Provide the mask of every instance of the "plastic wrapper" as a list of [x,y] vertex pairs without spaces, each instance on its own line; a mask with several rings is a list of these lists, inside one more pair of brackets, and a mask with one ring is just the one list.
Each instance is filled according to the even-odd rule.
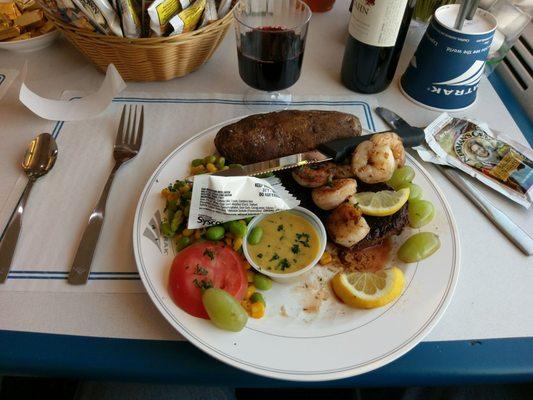
[[122,28],[124,36],[130,38],[139,38],[141,34],[141,22],[137,13],[136,6],[132,0],[117,0],[118,13],[119,13],[122,23]]
[[271,213],[291,209],[299,205],[299,201],[284,188],[278,178],[274,177],[263,179],[245,176],[233,177],[224,177],[205,174],[195,176],[193,186],[188,223],[188,229],[194,229],[216,225],[224,222],[267,213]]
[[199,22],[206,5],[206,0],[197,0],[187,8],[180,12],[176,15],[170,19],[169,23],[172,27],[172,32],[170,36],[172,36],[191,31],[195,29]]
[[166,34],[170,28],[169,22],[171,18],[183,10],[188,8],[190,4],[190,0],[155,0],[147,10],[150,18],[150,27],[156,36],[162,36]]
[[468,119],[454,118],[445,113],[440,116],[425,129],[426,141],[433,153],[416,148],[423,160],[431,162],[444,163],[450,166],[460,169],[500,193],[525,207],[529,208],[533,200],[533,150],[507,138],[502,134],[491,130],[487,124]]
[[206,3],[204,11],[199,25],[198,28],[202,28],[218,20],[218,14],[215,0],[206,0]]
[[92,0],[101,12],[108,24],[111,30],[116,36],[123,37],[123,34],[120,23],[120,20],[115,10],[107,0]]
[[105,18],[103,14],[92,0],[71,0],[85,16],[91,21],[92,25],[96,27],[99,32],[108,35],[112,33],[112,31]]

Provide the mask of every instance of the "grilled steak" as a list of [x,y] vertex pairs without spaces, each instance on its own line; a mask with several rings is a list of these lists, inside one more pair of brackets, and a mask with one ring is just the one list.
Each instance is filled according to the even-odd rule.
[[246,164],[254,163],[303,152],[313,150],[319,145],[333,140],[360,135],[362,129],[358,118],[353,115],[334,111],[310,111],[288,110],[284,111],[252,115],[220,129],[215,138],[215,145],[219,153],[233,163]]
[[[354,252],[379,244],[386,238],[400,234],[408,222],[407,203],[401,209],[392,215],[384,217],[363,216],[370,227],[370,231],[365,238],[350,249],[337,245],[339,249],[339,253],[346,251]],[[301,206],[312,211],[325,223],[329,213],[317,207],[314,203],[311,197],[311,190],[302,187],[297,184],[292,177],[290,171],[281,171],[278,175],[287,190],[301,201]],[[358,181],[358,192],[365,192],[369,191],[374,192],[391,189],[387,185],[383,183],[371,185]]]

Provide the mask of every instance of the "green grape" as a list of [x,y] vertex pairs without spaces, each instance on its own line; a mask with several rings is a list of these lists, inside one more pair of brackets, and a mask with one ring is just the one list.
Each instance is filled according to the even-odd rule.
[[429,223],[433,219],[435,214],[435,210],[434,206],[430,201],[424,200],[411,200],[408,204],[408,211],[409,225],[413,228],[419,228]]
[[408,188],[409,188],[410,191],[409,200],[417,200],[422,198],[422,189],[419,185],[412,183],[404,183],[397,189]]
[[264,291],[271,289],[272,285],[272,280],[268,277],[264,275],[256,273],[253,278],[253,282],[256,288],[260,290],[266,290]]
[[216,163],[216,167],[219,169],[220,169],[224,168],[225,164],[225,158],[221,156],[217,159]]
[[211,163],[215,163],[217,158],[215,157],[217,156],[212,155],[210,156],[206,156],[203,160],[205,164]]
[[409,183],[414,179],[415,173],[412,167],[408,166],[404,166],[404,167],[396,169],[392,176],[390,180],[385,182],[394,189],[398,190],[402,184]]
[[246,312],[236,299],[224,290],[217,288],[209,288],[202,294],[202,301],[209,317],[213,324],[222,329],[237,332],[242,330],[247,322],[248,316]]
[[436,234],[429,232],[422,232],[413,235],[406,240],[398,250],[398,258],[402,261],[408,263],[416,262],[424,259],[435,253],[440,247],[440,242],[439,238]]

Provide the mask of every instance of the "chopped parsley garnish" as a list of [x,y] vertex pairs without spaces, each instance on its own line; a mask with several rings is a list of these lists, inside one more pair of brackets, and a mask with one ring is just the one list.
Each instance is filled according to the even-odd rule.
[[296,240],[297,242],[302,244],[305,247],[310,247],[309,241],[310,239],[310,235],[307,233],[296,233]]
[[294,244],[291,248],[292,253],[297,254],[300,252],[300,248],[298,244]]
[[263,254],[262,253],[258,253],[257,256],[257,257],[261,259],[262,257],[263,259]]
[[284,226],[282,225],[278,225],[277,229],[278,233],[279,231],[283,231],[284,230]]
[[283,271],[286,269],[290,268],[290,264],[286,258],[284,258],[278,263],[278,267]]
[[273,261],[279,259],[279,255],[276,253],[275,252],[269,261]]
[[204,267],[198,264],[197,264],[195,268],[194,275],[208,275],[208,270]]
[[211,280],[199,280],[195,278],[193,281],[193,284],[198,288],[204,290],[206,290],[213,287],[213,284]]
[[203,253],[203,255],[208,257],[212,260],[214,260],[215,257],[215,253],[212,249],[206,248]]

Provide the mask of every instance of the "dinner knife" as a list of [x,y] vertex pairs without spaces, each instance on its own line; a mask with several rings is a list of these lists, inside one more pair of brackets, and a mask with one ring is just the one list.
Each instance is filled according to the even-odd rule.
[[[495,206],[479,191],[470,183],[461,177],[461,173],[452,169],[452,168],[435,165],[443,175],[467,197],[472,203],[476,205],[495,226],[516,246],[526,255],[533,255],[533,239],[504,213]],[[381,118],[399,134],[400,130],[410,126],[406,121],[390,110],[377,106],[376,111]],[[421,128],[413,128],[422,130]]]
[[[252,164],[245,165],[237,168],[233,168],[214,173],[213,175],[220,176],[258,176],[310,164],[314,164],[329,161],[340,162],[349,156],[357,146],[364,141],[369,140],[367,134],[374,134],[374,132],[365,131],[365,135],[339,139],[319,145],[317,149],[310,151]],[[408,126],[404,126],[396,131],[401,138],[405,147],[414,147],[424,143],[424,133],[421,129]]]

